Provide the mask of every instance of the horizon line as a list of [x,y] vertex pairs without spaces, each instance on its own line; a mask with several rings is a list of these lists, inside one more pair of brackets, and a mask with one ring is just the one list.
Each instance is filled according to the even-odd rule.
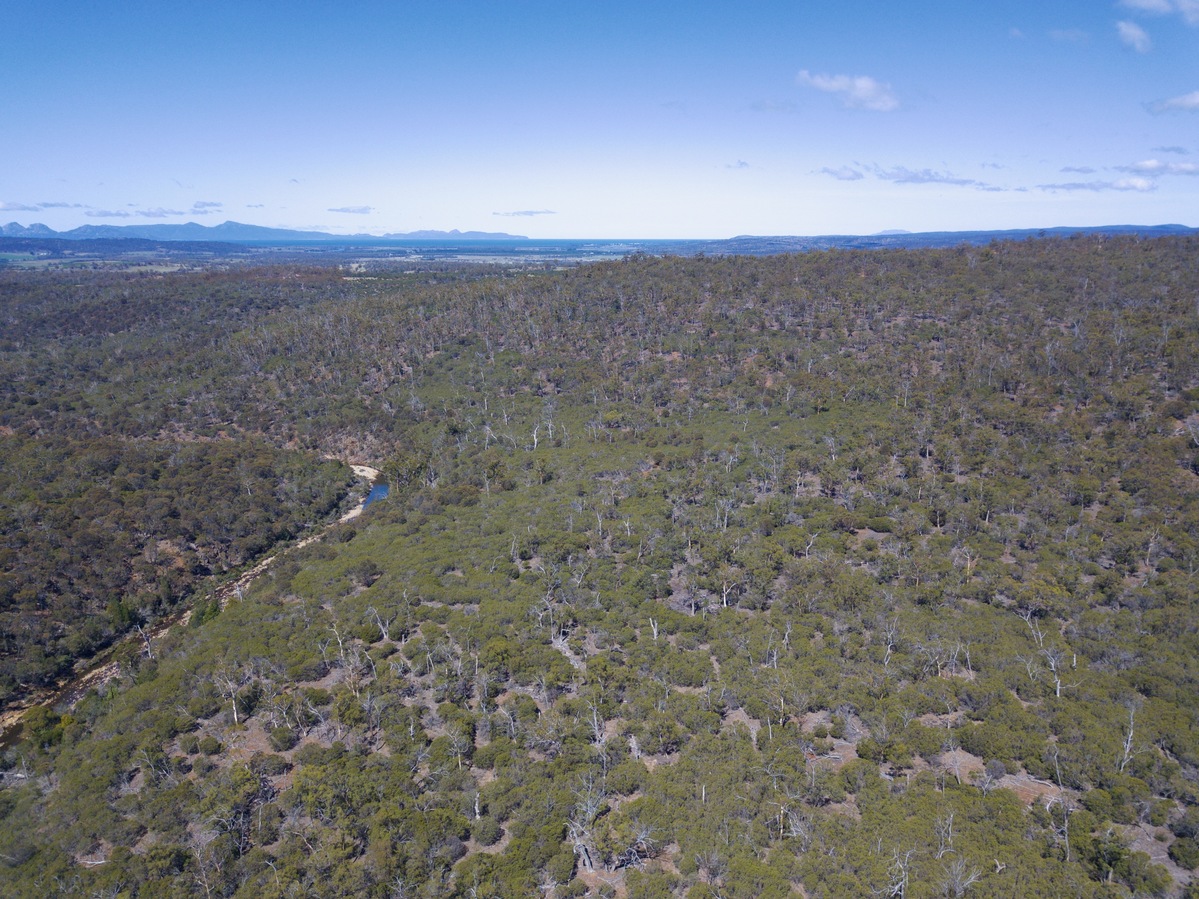
[[[1112,230],[1136,231],[1176,229],[1195,232],[1199,227],[1175,222],[1148,224],[1061,225],[989,228],[985,227],[929,230],[888,229],[870,232],[760,233],[743,233],[722,237],[638,237],[552,236],[534,237],[473,229],[447,229],[425,228],[404,232],[338,234],[311,228],[259,225],[229,220],[216,225],[206,225],[193,221],[172,223],[162,222],[119,224],[101,224],[87,223],[60,231],[37,221],[25,226],[16,220],[0,226],[0,238],[54,239],[87,228],[116,230],[194,228],[213,231],[227,225],[267,231],[291,232],[297,235],[321,235],[317,237],[298,238],[298,242],[325,243],[361,240],[384,241],[433,241],[448,238],[477,241],[511,242],[588,241],[620,242],[625,241],[723,242],[747,239],[808,239],[841,237],[864,238],[901,238],[928,235],[1028,233],[1053,233]],[[6,234],[2,231],[13,226],[25,231],[41,227],[52,233],[39,235]],[[219,242],[256,242],[254,238],[223,238]]]

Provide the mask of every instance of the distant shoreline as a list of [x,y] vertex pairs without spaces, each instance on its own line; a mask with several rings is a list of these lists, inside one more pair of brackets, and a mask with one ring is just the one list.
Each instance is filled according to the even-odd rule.
[[84,225],[61,233],[37,222],[28,226],[12,222],[0,227],[0,238],[55,239],[70,241],[139,239],[160,242],[195,242],[277,246],[310,245],[373,246],[425,246],[494,244],[531,246],[582,245],[629,245],[635,247],[654,245],[740,245],[748,243],[786,244],[805,248],[815,246],[905,246],[922,247],[1081,234],[1135,234],[1147,236],[1195,233],[1199,228],[1176,224],[1141,225],[1063,226],[1040,228],[913,232],[899,228],[866,235],[838,234],[812,235],[740,235],[729,238],[597,238],[575,237],[535,238],[498,232],[424,230],[404,233],[339,235],[323,232],[264,227],[231,222],[208,227],[191,222],[177,225]]
[[1137,226],[1133,225],[993,231],[932,232],[886,232],[872,235],[762,236],[745,235],[724,239],[616,239],[485,237],[447,231],[444,237],[401,238],[363,236],[311,239],[296,231],[272,238],[175,239],[138,237],[117,226],[101,226],[120,236],[70,237],[57,234],[28,235],[31,230],[13,223],[0,228],[0,266],[25,269],[95,266],[167,271],[180,268],[226,264],[306,263],[343,266],[358,270],[365,266],[464,264],[510,266],[568,265],[619,259],[638,254],[657,256],[759,256],[838,250],[907,250],[947,248],[1041,239],[1132,237],[1140,239],[1199,234],[1199,229],[1178,225]]

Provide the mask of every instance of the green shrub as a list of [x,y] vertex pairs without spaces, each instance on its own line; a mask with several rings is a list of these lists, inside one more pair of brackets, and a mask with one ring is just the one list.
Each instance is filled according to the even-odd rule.
[[480,846],[492,846],[503,836],[503,830],[499,822],[490,816],[482,816],[471,823],[471,836]]
[[1188,870],[1194,870],[1199,867],[1199,842],[1192,838],[1179,838],[1174,841],[1169,848],[1169,855],[1172,860],[1181,867]]
[[198,746],[198,750],[205,755],[211,756],[220,753],[223,747],[220,741],[211,735],[207,735],[200,739]]
[[279,752],[286,751],[294,747],[298,740],[298,734],[293,728],[285,726],[271,728],[268,733],[268,737],[271,747]]

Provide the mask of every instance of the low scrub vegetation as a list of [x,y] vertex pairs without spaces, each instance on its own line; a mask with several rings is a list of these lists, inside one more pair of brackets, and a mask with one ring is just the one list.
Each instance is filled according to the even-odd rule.
[[[1078,238],[923,251],[831,252],[761,258],[634,258],[564,271],[387,273],[349,281],[333,270],[273,269],[158,277],[0,272],[5,308],[4,468],[1,621],[10,695],[179,604],[197,606],[190,625],[118,647],[119,676],[71,704],[27,712],[0,789],[0,862],[12,895],[775,897],[1189,896],[1199,860],[1197,570],[1199,563],[1199,241]],[[232,603],[209,602],[210,580],[331,517],[352,481],[330,456],[380,467],[392,492],[318,541],[284,552]]]

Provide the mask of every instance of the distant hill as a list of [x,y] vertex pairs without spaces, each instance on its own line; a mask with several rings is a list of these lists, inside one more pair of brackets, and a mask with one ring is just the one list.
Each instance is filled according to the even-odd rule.
[[[1195,233],[1198,229],[1176,224],[1152,226],[1128,225],[977,231],[911,232],[895,230],[869,235],[760,236],[743,235],[727,239],[642,240],[638,239],[585,241],[588,246],[619,248],[622,253],[645,252],[655,255],[733,254],[760,255],[830,249],[908,249],[971,245],[1044,237],[1064,237],[1076,234],[1132,234],[1146,237]],[[15,222],[0,227],[0,237],[78,240],[140,239],[167,242],[210,242],[271,244],[318,243],[334,246],[375,246],[395,242],[527,242],[540,248],[573,246],[581,242],[571,239],[537,239],[500,232],[422,230],[402,233],[338,235],[317,231],[300,231],[227,222],[212,227],[194,223],[139,225],[87,225],[59,233],[39,223],[25,227]]]
[[27,227],[15,222],[0,227],[0,236],[54,238],[73,240],[116,238],[135,238],[164,241],[214,241],[231,242],[302,241],[346,243],[385,240],[526,240],[523,236],[498,233],[473,231],[461,232],[456,229],[449,231],[424,230],[408,233],[395,233],[378,236],[366,234],[340,235],[317,231],[304,231],[257,226],[228,221],[216,226],[204,226],[196,223],[135,225],[86,225],[59,233],[38,222]]
[[0,236],[11,237],[36,238],[45,237],[58,237],[59,233],[42,224],[38,223],[26,227],[14,222],[0,227]]

